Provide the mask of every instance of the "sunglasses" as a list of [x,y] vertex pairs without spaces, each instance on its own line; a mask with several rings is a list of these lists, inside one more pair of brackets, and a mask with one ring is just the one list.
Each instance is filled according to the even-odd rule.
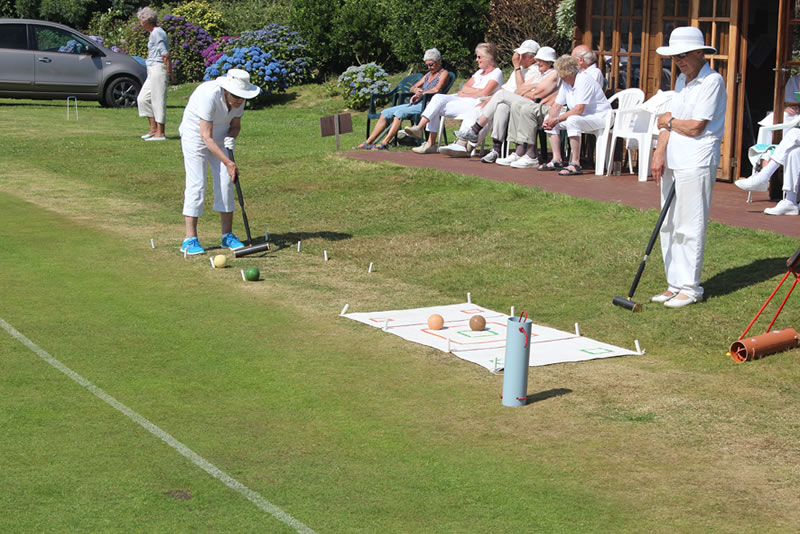
[[683,53],[672,56],[675,59],[684,59],[688,57],[692,52],[686,52],[688,53]]
[[425,65],[428,67],[432,67],[436,65],[436,63],[434,62],[425,62]]

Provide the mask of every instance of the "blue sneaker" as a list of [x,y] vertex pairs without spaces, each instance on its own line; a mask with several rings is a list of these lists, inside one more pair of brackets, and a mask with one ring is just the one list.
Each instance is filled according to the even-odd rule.
[[244,247],[244,244],[232,233],[227,233],[222,236],[222,242],[221,244],[222,248],[229,248],[232,250],[236,250]]
[[194,255],[201,254],[205,253],[205,249],[202,248],[197,237],[194,237],[183,240],[180,251],[189,255]]

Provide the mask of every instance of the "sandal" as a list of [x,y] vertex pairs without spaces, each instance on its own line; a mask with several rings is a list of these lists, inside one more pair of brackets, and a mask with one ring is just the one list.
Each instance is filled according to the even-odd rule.
[[371,150],[387,150],[390,148],[384,143],[380,142],[372,146]]
[[542,164],[537,167],[537,170],[542,171],[553,171],[562,169],[564,166],[563,162],[557,161],[551,161],[546,164]]
[[373,149],[375,145],[368,143],[365,141],[352,148],[354,150],[369,150]]
[[559,173],[558,172],[559,176],[583,175],[583,170],[580,164],[573,164],[572,163],[563,168]]

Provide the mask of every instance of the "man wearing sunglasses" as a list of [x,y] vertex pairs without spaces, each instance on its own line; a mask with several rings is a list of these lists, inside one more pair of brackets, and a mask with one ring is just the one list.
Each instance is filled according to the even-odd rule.
[[711,68],[705,58],[706,53],[715,54],[717,49],[705,45],[703,33],[696,27],[678,27],[671,32],[669,46],[658,47],[657,53],[662,56],[669,56],[681,73],[677,80],[670,110],[658,117],[659,137],[651,168],[656,183],[661,185],[662,207],[673,184],[675,185],[675,199],[661,228],[660,237],[668,287],[664,293],[652,297],[650,301],[662,303],[669,308],[679,308],[703,300],[703,289],[700,285],[705,243],[705,236],[713,188],[720,159],[720,145],[724,127],[727,97],[723,77]]

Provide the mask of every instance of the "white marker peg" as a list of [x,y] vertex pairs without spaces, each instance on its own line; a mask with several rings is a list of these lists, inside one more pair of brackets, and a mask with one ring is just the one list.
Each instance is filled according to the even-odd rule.
[[151,244],[151,248],[153,248],[154,250],[155,246],[154,243],[154,239],[151,238],[150,242]]
[[384,331],[387,331],[388,329],[389,318],[385,318],[383,328]]
[[368,270],[368,273],[371,273],[373,268],[373,262],[370,262]]
[[245,273],[243,269],[240,269],[240,271],[242,278],[243,281],[246,281]]
[[327,250],[324,250],[324,261],[328,262],[328,255]]
[[471,293],[468,292],[467,295],[467,302],[471,304]]
[[[496,374],[497,370],[497,360],[496,358],[492,360],[493,364],[493,370],[492,372]],[[512,315],[513,317],[513,312]]]
[[637,354],[641,355],[645,354],[645,352],[641,350],[638,338],[636,341],[635,339],[635,345],[637,353]]
[[451,351],[451,340],[449,336],[447,339],[447,352],[450,353]]
[[297,252],[300,252],[301,248],[301,241],[298,241],[297,244]]
[[216,269],[216,267],[212,257],[209,257],[209,258],[212,268]]
[[188,246],[185,250],[184,248],[184,259],[187,259]]
[[576,321],[575,326],[575,330],[576,336],[580,336],[581,335],[580,332],[579,325]]
[[513,306],[511,306],[510,311],[510,316],[513,317],[515,316],[515,307]]
[[345,314],[349,307],[349,303],[347,304],[345,304],[341,312],[340,311],[340,316],[342,316]]

